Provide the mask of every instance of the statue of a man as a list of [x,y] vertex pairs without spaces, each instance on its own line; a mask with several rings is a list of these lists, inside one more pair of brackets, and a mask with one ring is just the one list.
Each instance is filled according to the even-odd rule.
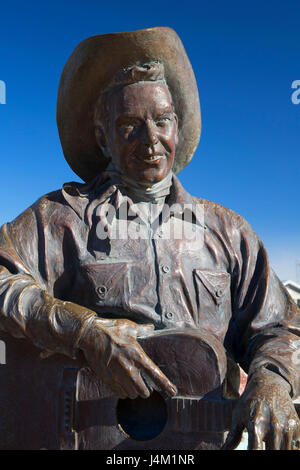
[[[225,445],[229,450],[237,445],[244,429],[248,429],[250,449],[262,449],[264,441],[269,449],[297,449],[300,441],[299,420],[292,400],[300,394],[300,369],[294,353],[299,349],[299,310],[269,266],[267,254],[261,241],[244,219],[232,211],[215,203],[193,197],[184,190],[175,175],[191,161],[200,136],[201,122],[197,88],[192,69],[178,36],[170,28],[153,28],[145,30],[92,37],[82,42],[73,52],[63,72],[58,95],[58,127],[65,156],[71,167],[86,183],[66,183],[62,189],[44,196],[12,222],[2,227],[0,253],[0,328],[15,337],[26,338],[47,353],[61,353],[74,358],[81,350],[92,370],[121,398],[149,397],[147,378],[165,393],[174,396],[177,388],[144,352],[137,339],[153,329],[194,328],[209,332],[225,347],[227,353],[248,372],[248,382],[235,410],[232,427]],[[144,236],[137,237],[136,225],[137,215]],[[187,237],[186,227],[193,228]],[[126,208],[126,217],[122,217],[122,209]]]

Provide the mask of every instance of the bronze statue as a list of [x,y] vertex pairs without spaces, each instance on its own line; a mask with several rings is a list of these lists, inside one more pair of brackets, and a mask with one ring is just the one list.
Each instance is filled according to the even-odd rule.
[[[240,364],[248,374],[247,387],[234,408],[231,429],[223,448],[232,449],[239,443],[243,430],[248,429],[250,449],[273,449],[298,449],[300,440],[299,419],[292,400],[300,394],[299,337],[299,310],[269,265],[267,254],[261,241],[244,219],[232,211],[215,203],[191,196],[184,190],[176,176],[190,161],[198,144],[201,127],[200,108],[196,83],[192,69],[180,40],[174,31],[168,28],[152,28],[144,30],[91,37],[80,43],[69,59],[62,74],[58,95],[57,122],[64,154],[70,166],[86,183],[66,183],[62,189],[44,196],[12,222],[1,227],[0,328],[6,341],[15,338],[10,360],[18,365],[18,349],[23,351],[24,369],[49,367],[54,375],[58,364],[65,368],[47,388],[81,368],[81,390],[76,397],[78,404],[105,397],[101,417],[96,418],[95,405],[90,424],[84,424],[88,411],[73,426],[78,433],[88,427],[95,430],[81,439],[81,448],[128,448],[121,441],[121,430],[113,430],[108,437],[97,433],[94,428],[118,399],[118,420],[126,413],[124,402],[135,413],[133,404],[152,397],[159,402],[161,395],[170,408],[183,396],[199,400],[198,413],[211,397],[217,405],[226,401],[223,383],[227,383],[227,402],[237,399],[237,389],[229,392],[229,364]],[[200,417],[195,413],[184,425],[174,424],[179,434],[186,431],[188,437],[175,440],[178,449],[222,448],[220,434],[213,444],[204,434],[197,435]],[[169,434],[153,447],[145,436],[139,440],[137,433],[132,448],[169,448],[171,430]],[[56,413],[52,398],[48,398],[49,416]],[[15,444],[12,430],[10,440],[1,446],[12,449]],[[21,447],[31,447],[24,430]],[[25,360],[35,354],[34,366]],[[68,357],[68,367],[63,366],[62,357]],[[2,390],[0,400],[10,402]],[[101,444],[88,444],[89,440],[100,440]],[[9,382],[15,390],[16,382]]]

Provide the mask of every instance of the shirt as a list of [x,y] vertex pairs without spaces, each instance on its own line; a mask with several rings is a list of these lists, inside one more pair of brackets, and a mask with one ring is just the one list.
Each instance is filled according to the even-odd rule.
[[[27,338],[42,349],[74,356],[74,343],[80,324],[69,316],[66,302],[73,302],[90,309],[103,318],[126,318],[139,323],[153,323],[157,329],[190,327],[203,329],[211,333],[223,344],[227,351],[249,374],[261,367],[267,367],[283,376],[292,386],[291,396],[296,397],[300,394],[299,337],[299,310],[280,281],[270,267],[266,251],[260,239],[245,220],[234,212],[218,204],[188,195],[175,176],[166,203],[171,209],[146,222],[144,211],[138,215],[138,207],[127,197],[122,188],[100,175],[90,184],[68,183],[60,190],[45,195],[12,222],[2,227],[0,241],[0,328],[13,336]],[[47,297],[60,300],[60,306],[49,313]],[[114,229],[121,224],[123,237],[115,236]],[[122,208],[125,204],[130,219],[122,218]],[[143,236],[138,239],[133,237],[142,229]],[[180,237],[170,236],[170,232],[180,233]]]

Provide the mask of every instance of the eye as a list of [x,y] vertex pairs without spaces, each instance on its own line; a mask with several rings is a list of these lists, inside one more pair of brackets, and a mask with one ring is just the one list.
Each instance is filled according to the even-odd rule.
[[171,120],[169,117],[163,117],[157,120],[156,121],[156,126],[159,127],[166,127],[167,125]]
[[120,126],[120,128],[119,128],[122,133],[126,133],[131,131],[135,128],[133,127],[135,126],[127,124],[125,125]]
[[119,131],[122,136],[126,138],[127,138],[134,135],[138,132],[139,127],[139,123],[135,122],[132,122],[128,123],[124,123],[119,126]]

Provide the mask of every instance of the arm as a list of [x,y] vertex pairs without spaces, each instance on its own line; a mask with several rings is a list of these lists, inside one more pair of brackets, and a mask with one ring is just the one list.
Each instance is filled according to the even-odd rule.
[[227,340],[231,345],[236,359],[248,374],[247,386],[237,406],[233,417],[232,428],[225,444],[225,449],[234,448],[238,443],[245,427],[249,433],[249,449],[261,449],[264,441],[268,449],[289,449],[298,447],[300,438],[299,427],[300,423],[292,402],[300,393],[300,365],[297,359],[300,343],[300,312],[282,284],[269,266],[267,254],[262,243],[249,225],[243,222],[235,236],[236,244],[236,260],[233,278],[233,317]]
[[[141,371],[145,372],[161,389],[172,395],[176,394],[176,389],[171,383],[143,351],[135,338],[152,330],[152,326],[138,325],[127,320],[105,320],[100,318],[92,311],[82,306],[55,298],[51,293],[51,281],[53,277],[47,273],[47,257],[39,247],[45,245],[45,241],[41,242],[43,235],[34,212],[30,208],[9,226],[3,226],[0,235],[0,329],[18,338],[26,338],[44,351],[52,353],[61,353],[76,359],[77,351],[82,351],[88,363],[98,376],[102,380],[119,396],[134,398],[139,395],[147,397],[150,393],[141,376]],[[63,260],[63,253],[55,253],[58,267],[60,258]]]

